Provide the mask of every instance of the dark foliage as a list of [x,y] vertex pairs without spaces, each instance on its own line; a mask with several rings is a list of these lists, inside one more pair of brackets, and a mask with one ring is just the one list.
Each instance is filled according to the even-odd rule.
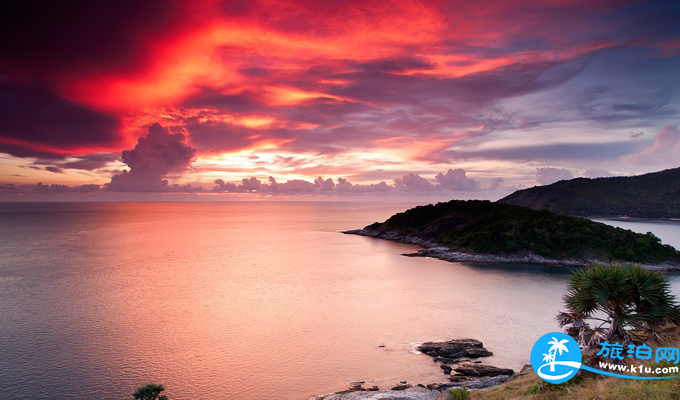
[[445,245],[453,250],[489,254],[522,254],[531,253],[555,259],[598,260],[606,261],[613,260],[649,263],[669,262],[680,263],[680,252],[668,245],[662,245],[660,239],[651,233],[641,234],[582,218],[561,215],[545,210],[539,211],[524,207],[478,200],[462,201],[455,200],[444,203],[416,207],[405,212],[396,214],[383,223],[375,223],[365,228],[383,233],[396,232]]
[[677,334],[674,328],[680,320],[680,309],[665,276],[660,272],[646,269],[639,265],[630,263],[614,264],[597,264],[592,267],[577,270],[570,277],[568,283],[568,292],[564,299],[568,311],[558,313],[557,319],[561,327],[565,327],[566,332],[577,340],[582,347],[591,351],[596,350],[600,342],[619,343],[624,345],[667,341],[677,339]]
[[159,394],[166,389],[162,385],[148,384],[148,385],[140,387],[136,390],[133,394],[134,399],[139,400],[168,400],[167,396]]
[[498,202],[529,207],[535,209],[548,209],[561,214],[592,217],[601,216],[625,216],[643,218],[680,218],[680,167],[633,177],[618,177],[591,179],[582,178],[558,182],[551,185],[535,187],[517,191],[502,199]]

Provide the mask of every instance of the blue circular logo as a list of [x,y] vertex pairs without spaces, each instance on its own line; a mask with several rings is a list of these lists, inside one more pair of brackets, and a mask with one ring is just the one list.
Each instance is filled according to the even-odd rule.
[[550,383],[557,384],[567,381],[575,376],[581,366],[582,357],[580,348],[576,341],[568,335],[561,332],[553,332],[545,335],[538,339],[532,349],[530,358],[533,369],[540,378]]

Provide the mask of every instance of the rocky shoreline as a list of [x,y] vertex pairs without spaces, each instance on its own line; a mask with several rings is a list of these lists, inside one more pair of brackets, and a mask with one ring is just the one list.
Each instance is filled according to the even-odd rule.
[[[563,267],[585,267],[590,265],[599,260],[591,259],[586,260],[566,259],[553,259],[530,253],[519,255],[502,255],[469,253],[452,250],[433,241],[427,241],[395,231],[381,232],[375,230],[363,228],[354,230],[344,231],[342,233],[378,238],[423,247],[415,253],[406,253],[401,255],[412,257],[429,257],[451,262],[459,262],[517,264],[536,264]],[[680,265],[672,264],[642,264],[648,269],[664,271],[680,271]]]
[[354,382],[349,389],[332,394],[313,398],[317,400],[434,400],[446,395],[448,390],[457,388],[466,387],[470,389],[483,389],[499,385],[511,379],[515,375],[513,370],[483,364],[478,358],[491,356],[493,353],[484,348],[482,342],[474,339],[457,339],[444,342],[425,342],[416,349],[422,353],[432,357],[433,361],[439,363],[444,374],[448,376],[451,383],[438,383],[413,385],[403,381],[388,390],[381,390],[376,385],[368,388],[363,387],[364,382]]

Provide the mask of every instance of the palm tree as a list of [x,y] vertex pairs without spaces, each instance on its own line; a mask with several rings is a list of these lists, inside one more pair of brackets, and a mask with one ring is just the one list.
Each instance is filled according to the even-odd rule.
[[680,308],[676,302],[675,296],[671,295],[669,282],[662,273],[646,269],[638,264],[626,263],[596,264],[591,267],[577,270],[568,279],[568,292],[564,298],[568,311],[559,313],[556,318],[567,334],[575,338],[584,349],[593,351],[600,343],[606,341],[613,343],[618,342],[624,345],[649,341],[663,341],[673,339],[675,334],[673,331],[680,321]]

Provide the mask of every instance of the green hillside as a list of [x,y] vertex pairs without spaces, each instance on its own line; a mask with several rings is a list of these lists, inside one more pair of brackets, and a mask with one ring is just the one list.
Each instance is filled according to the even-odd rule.
[[462,201],[455,200],[444,203],[417,207],[394,215],[382,223],[375,223],[363,229],[372,236],[391,238],[397,234],[434,242],[448,247],[453,250],[485,254],[524,254],[531,253],[555,259],[566,259],[587,260],[591,259],[629,261],[648,263],[680,263],[680,253],[671,246],[661,244],[660,240],[652,234],[639,234],[586,219],[562,215],[545,210],[539,211],[524,207],[478,200]]
[[502,203],[524,206],[536,209],[547,209],[561,214],[592,217],[603,216],[625,216],[643,218],[680,218],[680,167],[633,177],[618,177],[591,179],[583,178],[557,182],[551,185],[535,187],[517,191],[498,201]]

